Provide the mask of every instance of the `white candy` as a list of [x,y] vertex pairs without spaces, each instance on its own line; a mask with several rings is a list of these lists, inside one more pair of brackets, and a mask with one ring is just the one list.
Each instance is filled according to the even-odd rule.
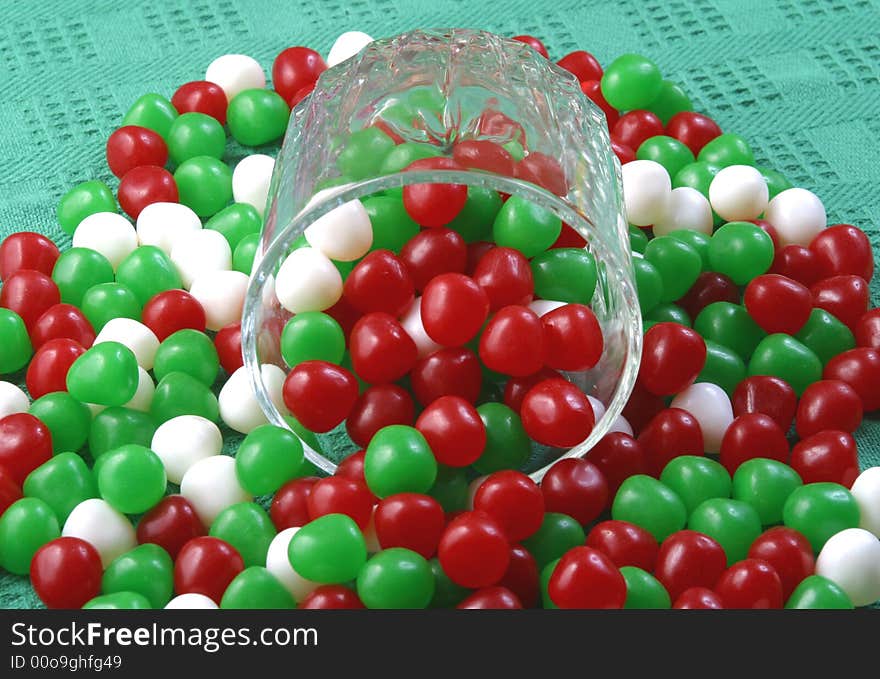
[[229,102],[240,92],[244,90],[265,88],[266,79],[262,68],[258,62],[250,56],[239,54],[227,54],[217,58],[208,66],[205,76],[205,80],[216,84],[223,89]]
[[70,513],[62,529],[62,536],[79,538],[91,544],[100,555],[102,564],[105,569],[115,558],[137,546],[135,530],[132,524],[125,515],[119,512],[102,499],[92,498],[79,503]]
[[161,424],[154,433],[150,447],[162,461],[169,481],[179,485],[187,471],[198,461],[222,453],[223,437],[217,425],[203,417],[195,415],[182,415],[170,419]]
[[758,218],[768,206],[769,198],[769,189],[763,176],[756,168],[746,165],[733,165],[721,169],[712,180],[709,189],[709,199],[712,207],[718,215],[726,221],[744,221]]
[[765,219],[773,225],[776,231],[781,247],[792,244],[807,247],[816,235],[826,228],[827,222],[826,212],[823,204],[817,196],[808,190],[800,188],[792,188],[781,192],[770,201],[765,213]]
[[118,266],[138,245],[138,239],[135,229],[127,219],[117,213],[107,212],[99,212],[85,217],[75,229],[72,239],[72,246],[89,248],[98,252],[106,257],[115,271]]
[[[233,430],[246,434],[261,425],[269,422],[259,406],[246,369],[243,365],[235,371],[224,384],[218,396],[219,409],[222,420]],[[283,415],[288,412],[283,400],[282,390],[285,377],[284,370],[273,364],[263,364],[261,368],[261,375],[272,402]]]
[[138,365],[138,373],[139,377],[137,389],[131,400],[125,404],[125,407],[144,412],[149,412],[155,390],[155,385],[149,373],[142,367]]
[[541,317],[550,312],[567,304],[566,302],[551,300],[537,299],[539,300],[534,300],[528,305],[531,310],[540,317]]
[[859,528],[848,528],[834,535],[825,543],[816,560],[816,573],[833,581],[845,591],[855,606],[866,606],[880,599],[880,540],[869,531]]
[[367,212],[360,200],[354,200],[343,204],[320,217],[305,229],[304,234],[309,245],[318,250],[331,259],[339,261],[354,261],[364,256],[370,249],[373,239],[372,226]]
[[472,480],[469,485],[466,505],[466,509],[469,511],[474,509],[474,502],[475,496],[481,485],[488,477],[488,475],[482,475]]
[[229,271],[232,267],[232,252],[228,241],[220,232],[212,229],[203,229],[182,234],[175,242],[170,256],[180,275],[185,288],[189,290],[196,278],[203,274],[218,271]]
[[663,166],[656,162],[648,160],[637,160],[622,165],[622,173],[625,209],[629,223],[639,226],[648,226],[663,218],[666,213],[672,190],[669,174]]
[[233,173],[232,186],[234,201],[238,203],[246,203],[252,205],[262,217],[266,206],[268,193],[275,162],[272,157],[262,154],[254,154],[246,157],[237,164]]
[[283,307],[294,314],[309,311],[323,311],[334,305],[342,297],[343,283],[341,275],[329,258],[317,249],[310,247],[301,247],[290,253],[280,267],[275,280],[275,293],[278,300]]
[[654,236],[662,236],[676,230],[688,229],[711,235],[713,228],[713,220],[712,209],[707,199],[698,191],[690,187],[678,187],[671,191],[665,212],[660,219],[654,222],[653,229]]
[[146,206],[139,214],[136,221],[136,231],[140,245],[150,245],[158,247],[170,256],[174,245],[180,237],[186,233],[202,229],[202,224],[195,212],[185,205],[178,203],[157,202]]
[[139,365],[146,370],[152,369],[156,353],[159,346],[159,340],[150,328],[139,322],[128,318],[114,318],[107,322],[96,337],[93,346],[110,341],[117,342],[127,347],[134,353]]
[[328,54],[326,61],[328,67],[332,67],[354,56],[374,39],[367,34],[359,31],[348,31],[340,35],[335,41]]
[[187,609],[191,610],[202,609],[218,609],[219,607],[210,597],[199,593],[191,592],[176,596],[165,605],[164,609]]
[[363,532],[366,548],[368,554],[375,554],[382,550],[375,527],[375,505],[367,526]]
[[435,342],[428,336],[424,328],[421,317],[421,297],[416,297],[411,305],[400,320],[401,325],[417,346],[418,353],[418,357],[422,358],[442,348],[442,345]]
[[871,467],[862,472],[852,485],[851,492],[859,506],[860,514],[860,527],[871,532],[876,536],[880,538],[880,467]]
[[305,579],[297,572],[293,568],[290,562],[288,550],[291,540],[299,529],[298,527],[292,527],[283,530],[275,536],[269,546],[266,559],[266,569],[279,580],[282,585],[286,588],[297,602],[301,602],[306,598],[318,587],[320,583]]
[[180,485],[180,493],[191,502],[201,520],[206,527],[210,527],[216,517],[226,508],[234,504],[250,501],[253,497],[241,487],[236,474],[234,458],[224,455],[214,455],[197,461],[185,472]]
[[202,306],[205,312],[207,329],[215,331],[240,320],[249,280],[247,275],[241,272],[229,270],[230,271],[210,271],[199,274],[191,284],[189,292]]
[[673,400],[670,407],[683,409],[691,414],[699,423],[702,431],[705,451],[714,454],[719,452],[724,434],[733,420],[733,414],[731,402],[726,392],[717,385],[709,383],[695,383],[678,394]]
[[12,414],[27,412],[30,405],[28,397],[23,390],[16,385],[6,381],[0,381],[0,419]]
[[594,418],[595,422],[599,422],[599,421],[604,415],[606,411],[605,405],[598,399],[592,396],[588,395],[587,397],[591,405],[594,414]]
[[618,415],[609,428],[608,433],[617,432],[621,432],[633,437],[633,430],[630,424],[623,415]]

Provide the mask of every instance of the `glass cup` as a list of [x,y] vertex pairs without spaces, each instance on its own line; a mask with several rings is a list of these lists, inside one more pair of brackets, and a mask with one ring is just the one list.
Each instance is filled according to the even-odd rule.
[[[278,379],[267,379],[269,363],[290,371],[281,354],[281,332],[293,314],[280,303],[275,290],[276,275],[291,252],[305,244],[304,231],[331,211],[351,209],[360,200],[379,195],[400,199],[403,186],[428,183],[450,183],[519,196],[553,213],[587,242],[583,247],[595,258],[597,282],[590,304],[604,334],[604,350],[598,363],[588,370],[563,373],[564,377],[605,407],[586,439],[571,448],[550,448],[533,442],[531,455],[520,468],[538,481],[557,458],[582,457],[607,433],[620,414],[635,382],[641,349],[641,324],[622,200],[620,166],[611,149],[604,114],[581,92],[577,79],[524,44],[483,32],[456,29],[412,32],[371,43],[357,55],[323,73],[312,93],[294,109],[271,183],[264,227],[245,303],[242,324],[242,344],[245,364],[259,403],[270,423],[293,429],[304,441],[307,459],[330,475],[340,460],[359,448],[346,436],[344,426],[316,436],[291,419],[278,393]],[[351,135],[370,128],[382,130],[381,143],[418,143],[420,152],[450,155],[456,144],[466,140],[488,140],[503,146],[517,162],[513,174],[499,174],[470,167],[406,170],[387,158],[387,149],[361,145],[359,153],[352,153]],[[489,373],[484,380],[484,399],[501,401],[505,377]]]

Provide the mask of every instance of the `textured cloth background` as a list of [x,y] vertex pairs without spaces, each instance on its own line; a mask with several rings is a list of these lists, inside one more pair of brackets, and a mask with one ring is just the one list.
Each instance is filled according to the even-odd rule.
[[[743,134],[752,144],[759,162],[782,172],[795,184],[814,190],[825,202],[830,223],[849,222],[867,231],[876,247],[879,241],[880,167],[880,0],[580,0],[481,2],[468,0],[139,0],[0,0],[0,238],[22,229],[44,232],[64,247],[70,244],[55,222],[55,207],[64,192],[80,181],[97,178],[117,186],[105,163],[104,143],[132,102],[144,92],[157,92],[169,97],[181,83],[203,78],[207,64],[223,53],[246,53],[258,59],[269,74],[274,56],[286,46],[305,44],[326,55],[336,36],[344,30],[362,30],[377,38],[420,27],[464,27],[485,29],[504,35],[531,34],[543,39],[554,61],[574,49],[591,50],[604,65],[623,52],[641,52],[656,61],[666,77],[680,82],[698,109],[714,117],[724,130]],[[0,608],[39,606],[25,577],[0,575]],[[880,464],[880,421],[866,421],[857,435],[863,467]],[[871,287],[874,306],[880,302],[879,276]],[[242,154],[241,149],[231,148],[229,160]]]

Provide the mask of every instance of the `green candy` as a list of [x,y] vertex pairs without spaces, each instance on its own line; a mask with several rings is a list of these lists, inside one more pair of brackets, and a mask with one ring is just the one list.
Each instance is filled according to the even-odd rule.
[[181,415],[198,415],[217,423],[219,419],[219,406],[216,397],[206,385],[190,375],[182,372],[171,372],[164,376],[156,387],[151,405],[150,412],[155,422],[161,424],[168,420]]
[[611,512],[613,519],[630,522],[643,528],[652,534],[659,543],[672,533],[684,528],[687,518],[687,510],[683,501],[674,491],[656,479],[646,475],[639,474],[627,478],[621,485],[613,502]]
[[227,113],[227,123],[231,135],[240,143],[246,146],[260,146],[276,141],[284,135],[287,126],[290,110],[283,98],[276,91],[260,88],[241,91],[229,102]]
[[65,452],[57,455],[35,469],[28,475],[22,487],[24,496],[38,498],[47,504],[53,511],[60,524],[64,523],[71,512],[80,502],[98,497],[98,489],[94,476],[81,457],[75,453]]
[[627,589],[624,609],[670,609],[672,604],[669,594],[662,584],[651,574],[640,568],[632,566],[622,566],[620,571],[626,582]]
[[276,533],[274,526],[265,510],[254,502],[241,502],[230,506],[221,511],[210,526],[209,535],[225,541],[231,545],[239,552],[246,566],[265,565],[269,546]]
[[236,454],[236,471],[239,481],[244,489],[254,496],[265,495],[276,491],[287,482],[302,475],[304,464],[304,456],[302,444],[296,435],[284,428],[266,424],[253,429],[243,440]]
[[767,335],[750,316],[744,306],[724,301],[711,303],[702,309],[695,321],[694,328],[705,340],[711,340],[732,350],[744,361],[748,361],[758,345]]
[[221,159],[225,151],[226,137],[223,127],[216,119],[206,114],[195,112],[188,112],[177,117],[171,125],[166,139],[170,158],[172,162],[178,165],[191,158],[198,156],[209,156]]
[[561,559],[557,558],[547,564],[541,569],[539,581],[542,607],[545,609],[556,609],[560,608],[551,600],[549,593],[549,582],[556,567]]
[[831,358],[856,346],[854,335],[850,329],[826,310],[818,308],[813,308],[807,321],[794,336],[800,342],[814,353],[824,366]]
[[133,125],[147,128],[159,134],[167,142],[172,125],[179,115],[169,100],[159,94],[149,93],[138,98],[125,115],[122,122],[123,126]]
[[88,602],[83,606],[83,610],[146,610],[151,608],[149,600],[141,594],[133,592],[117,592],[115,593],[102,595],[94,598]]
[[696,382],[708,382],[721,387],[729,396],[733,394],[737,386],[746,376],[746,367],[745,363],[736,352],[716,342],[709,340],[705,340],[707,354],[704,366],[697,378]]
[[111,264],[102,254],[89,248],[75,247],[61,253],[54,266],[52,278],[58,287],[61,295],[61,302],[81,307],[84,296],[89,289],[97,285],[114,282],[114,272]]
[[518,469],[525,463],[531,453],[531,441],[526,434],[518,413],[502,403],[488,402],[478,406],[477,411],[486,429],[487,441],[483,452],[473,466],[482,475],[506,469]]
[[437,475],[437,462],[424,436],[414,427],[402,425],[392,425],[380,429],[368,444],[364,460],[364,473],[367,484],[372,492],[380,498],[403,492],[425,493],[432,487]]
[[427,560],[419,554],[411,550],[403,548],[391,548],[380,551],[369,559],[357,575],[357,595],[368,609],[423,609],[428,607],[434,594],[435,584],[435,577]]
[[88,407],[74,398],[67,392],[53,392],[44,395],[33,402],[27,411],[42,421],[49,429],[51,436],[54,455],[67,451],[75,452],[80,450],[87,441],[92,421],[92,417]]
[[350,517],[340,514],[329,514],[318,518],[302,527],[294,534],[289,544],[288,551],[290,562],[294,570],[304,578],[325,584],[337,584],[354,580],[366,562],[367,554],[363,535],[357,525]]
[[517,195],[508,199],[500,209],[493,223],[493,238],[498,246],[509,247],[518,250],[527,258],[532,258],[550,248],[560,235],[563,222],[551,212]]
[[189,207],[200,217],[211,217],[227,206],[232,198],[232,171],[224,162],[209,156],[199,156],[189,159],[180,164],[174,173],[174,178],[178,188],[180,202]]
[[106,452],[96,460],[95,469],[100,496],[121,513],[136,514],[145,512],[157,504],[165,494],[167,479],[164,466],[160,458],[149,448],[136,444],[128,444]]
[[0,307],[0,335],[4,339],[0,344],[0,374],[10,374],[16,372],[25,366],[33,354],[33,348],[25,325],[21,317],[13,310]]
[[375,127],[369,127],[352,133],[337,158],[337,166],[342,174],[350,177],[352,181],[358,181],[379,175],[386,157],[395,147],[395,143],[387,134]]
[[693,104],[681,86],[669,80],[663,80],[658,94],[650,104],[648,109],[657,115],[665,127],[675,114],[686,111],[693,111]]
[[444,511],[448,513],[462,510],[466,507],[469,493],[469,486],[468,479],[464,470],[459,468],[454,468],[438,464],[438,473],[434,484],[428,492],[429,495],[439,502]]
[[748,366],[749,375],[770,375],[778,377],[789,383],[799,397],[810,384],[821,379],[823,366],[816,354],[800,342],[787,334],[777,333],[765,337],[755,349]]
[[16,575],[28,574],[33,556],[41,546],[60,536],[60,528],[58,519],[49,504],[35,497],[24,497],[11,504],[0,516],[0,567]]
[[698,252],[701,258],[703,270],[707,270],[710,267],[708,253],[711,237],[701,232],[690,229],[678,229],[667,233],[668,237],[684,242]]
[[140,246],[130,253],[117,267],[116,281],[125,286],[133,292],[138,303],[142,306],[158,293],[182,287],[181,278],[175,266],[167,255],[160,248],[153,246]]
[[108,451],[132,443],[149,448],[157,426],[150,414],[125,407],[112,407],[104,410],[93,418],[88,437],[89,447],[92,457],[96,459]]
[[245,236],[241,239],[235,248],[232,261],[233,266],[233,270],[250,275],[253,268],[253,264],[260,242],[261,233],[253,233]]
[[764,178],[768,186],[769,196],[770,200],[783,191],[793,187],[792,183],[780,173],[769,168],[757,167]]
[[630,225],[629,228],[629,238],[631,250],[638,253],[642,254],[647,246],[649,241],[648,237],[643,230],[638,227]]
[[205,333],[192,329],[182,329],[170,335],[161,342],[155,356],[153,369],[156,379],[160,381],[168,375],[175,372],[188,374],[209,388],[216,379],[219,372],[220,364],[216,348],[213,342]]
[[731,478],[727,471],[722,465],[715,461],[705,457],[682,455],[672,459],[663,470],[660,476],[660,481],[677,494],[684,504],[688,514],[706,500],[714,498],[729,498],[731,491]]
[[372,249],[386,249],[399,254],[403,246],[413,237],[419,233],[419,226],[406,212],[401,196],[375,195],[363,200],[363,205],[369,217],[373,230]]
[[280,346],[281,354],[288,366],[295,366],[304,361],[317,360],[340,364],[345,352],[346,339],[342,328],[335,319],[323,312],[314,311],[300,313],[289,319],[282,332]]
[[860,518],[859,508],[851,493],[844,487],[835,483],[822,482],[803,485],[791,492],[783,507],[783,521],[785,525],[801,532],[807,538],[816,554],[820,551],[828,539],[833,535],[848,528],[858,527]]
[[754,458],[743,463],[737,468],[733,476],[732,495],[734,499],[750,504],[759,515],[762,525],[767,526],[781,523],[783,519],[783,508],[789,496],[802,484],[802,480],[795,470],[779,461],[763,458]]
[[822,576],[816,575],[810,575],[800,582],[790,596],[785,606],[786,609],[825,609],[852,610],[854,607],[848,595],[834,582]]
[[296,609],[296,603],[290,593],[272,573],[262,566],[255,565],[249,567],[237,574],[227,587],[221,599],[220,609],[270,610],[289,609]]
[[115,318],[129,318],[138,321],[141,317],[141,305],[135,295],[127,286],[114,282],[99,284],[89,288],[83,296],[81,310],[92,325],[96,332],[100,332],[106,323]]
[[651,240],[645,250],[644,258],[656,268],[662,280],[662,288],[660,296],[660,302],[672,302],[684,296],[696,280],[702,270],[702,259],[698,251],[683,241],[669,236],[661,236]]
[[464,206],[457,216],[446,227],[459,233],[466,243],[489,240],[491,236],[493,224],[504,203],[496,190],[481,187],[471,186],[468,189],[468,195]]
[[105,183],[97,180],[92,180],[79,184],[68,191],[61,199],[57,208],[56,216],[63,231],[69,235],[73,234],[80,222],[88,216],[100,212],[117,212],[117,204],[113,193]]
[[717,541],[723,548],[729,565],[746,558],[751,545],[760,534],[762,530],[760,517],[755,509],[749,504],[738,500],[723,498],[712,498],[705,501],[694,509],[688,520],[688,528],[707,535]]
[[226,238],[229,243],[231,250],[235,250],[246,236],[259,235],[262,227],[262,219],[259,213],[252,205],[245,203],[234,203],[219,211],[204,224],[204,228],[218,231]]
[[560,558],[569,550],[585,543],[586,537],[583,527],[573,518],[565,514],[553,512],[547,512],[544,516],[541,526],[534,534],[523,540],[522,544],[534,558],[539,568],[543,568],[549,563]]
[[81,402],[110,406],[120,406],[128,402],[135,395],[139,380],[138,365],[134,353],[121,343],[110,341],[98,343],[78,357],[71,366],[65,379],[69,394]]
[[703,161],[696,161],[683,167],[674,175],[672,184],[673,188],[686,187],[693,188],[698,191],[708,199],[709,193],[709,187],[715,176],[721,168]]
[[756,225],[746,222],[729,222],[717,230],[711,238],[708,251],[711,270],[727,275],[738,285],[745,285],[755,277],[764,273],[770,268],[774,255],[773,243],[768,233]]
[[636,154],[638,160],[650,160],[658,163],[666,169],[670,177],[674,177],[681,169],[695,161],[694,155],[687,146],[677,139],[664,135],[657,135],[644,141],[639,147]]
[[459,585],[452,581],[443,570],[436,557],[428,561],[434,580],[434,592],[428,607],[432,609],[443,608],[453,608],[470,594],[470,590]]
[[173,596],[173,578],[174,564],[168,553],[160,546],[147,542],[119,556],[110,563],[102,576],[102,592],[106,595],[126,593],[136,593],[147,599],[151,608],[158,609],[163,608]]
[[648,109],[662,91],[663,85],[662,77],[657,65],[645,57],[637,54],[624,54],[613,61],[605,70],[600,83],[602,95],[611,106],[619,110]]
[[577,248],[556,248],[537,255],[530,263],[533,276],[536,296],[544,299],[588,305],[592,300],[597,282],[597,268],[594,256],[585,250]]
[[431,144],[414,142],[404,142],[393,147],[384,157],[378,171],[378,174],[394,174],[402,171],[417,160],[433,157],[438,157],[443,154],[439,147]]
[[747,141],[740,136],[732,133],[724,133],[707,143],[700,151],[697,159],[722,168],[733,165],[754,165],[755,161],[753,152]]
[[659,304],[663,293],[663,279],[658,269],[649,261],[642,257],[633,257],[633,264],[637,293],[642,314],[648,313]]
[[521,143],[515,140],[511,140],[501,145],[511,156],[514,162],[520,162],[525,156],[525,151]]
[[[674,322],[687,327],[691,327],[691,320],[685,309],[675,304],[667,303],[655,306],[646,316],[644,320],[652,323],[667,322]],[[649,329],[645,327],[645,332]]]

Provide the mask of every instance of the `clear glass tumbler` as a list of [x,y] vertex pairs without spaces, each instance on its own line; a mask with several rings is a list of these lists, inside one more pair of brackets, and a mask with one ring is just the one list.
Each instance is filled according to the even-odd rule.
[[[244,308],[242,331],[243,356],[260,406],[271,423],[294,429],[305,442],[307,458],[325,473],[332,473],[341,459],[357,449],[341,428],[316,436],[294,423],[278,395],[278,385],[264,382],[266,363],[290,370],[281,356],[281,332],[293,314],[282,306],[275,294],[275,277],[288,255],[303,244],[303,232],[320,217],[374,195],[400,196],[402,186],[427,183],[455,183],[520,196],[552,212],[586,240],[585,249],[595,258],[598,280],[590,305],[604,332],[604,350],[598,363],[589,370],[564,373],[565,378],[606,407],[587,438],[568,450],[536,445],[522,469],[538,481],[554,461],[562,457],[583,457],[609,429],[620,414],[635,382],[641,348],[641,324],[623,205],[619,163],[612,152],[603,113],[583,95],[575,78],[524,44],[483,32],[456,29],[412,32],[372,43],[357,55],[322,74],[312,94],[295,108],[273,175],[262,236]],[[371,127],[380,129],[396,142],[415,142],[447,154],[462,140],[485,139],[505,146],[518,161],[513,177],[475,169],[411,170],[373,164],[366,151],[353,173],[345,154],[350,135]],[[486,377],[492,384],[497,401],[504,386],[502,375]]]

